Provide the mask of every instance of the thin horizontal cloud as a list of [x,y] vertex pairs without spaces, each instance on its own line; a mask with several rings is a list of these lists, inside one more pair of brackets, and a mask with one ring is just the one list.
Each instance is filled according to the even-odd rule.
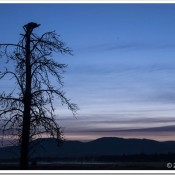
[[[142,63],[137,65],[135,65],[124,63],[123,64],[119,63],[114,63],[110,62],[112,63],[100,64],[92,64],[76,65],[72,66],[72,70],[67,72],[68,76],[70,74],[81,74],[81,76],[84,76],[85,80],[88,75],[88,77],[92,75],[95,76],[105,76],[103,75],[112,76],[116,76],[118,77],[120,75],[127,76],[128,74],[135,73],[144,73],[151,74],[155,72],[161,73],[162,72],[165,74],[175,72],[175,68],[174,70],[175,65],[174,63],[164,64],[166,63],[158,64],[153,63],[151,64],[146,64]],[[72,71],[73,70],[75,71]]]
[[[172,127],[173,123],[175,126],[175,118],[171,117],[158,117],[158,116],[154,118],[142,117],[134,117],[130,116],[122,118],[120,114],[115,116],[108,116],[96,117],[98,116],[90,117],[81,117],[80,119],[72,120],[67,120],[69,119],[64,120],[60,120],[61,126],[63,126],[64,127],[66,131],[73,132],[80,132],[78,133],[85,132],[112,132],[120,132],[141,131],[143,128],[143,131],[149,131],[156,130],[156,131],[160,130],[164,131],[167,129],[171,130],[174,126]],[[148,129],[147,126],[151,126]]]
[[116,42],[114,43],[110,43],[98,44],[91,46],[89,46],[82,48],[77,49],[78,52],[98,52],[111,51],[118,50],[122,51],[122,50],[126,51],[137,50],[150,50],[157,49],[155,50],[164,49],[170,49],[175,48],[175,44],[173,43],[159,43],[161,42],[153,43],[136,42]]
[[107,51],[114,50],[132,49],[135,50],[135,49],[137,50],[141,49],[142,50],[159,49],[168,49],[175,48],[175,44],[171,44],[157,43],[153,44],[149,43],[143,43],[139,42],[141,43],[132,43],[124,44],[118,45],[120,44],[115,44],[114,46],[108,47],[106,49]]
[[147,128],[135,129],[123,130],[120,131],[124,132],[175,132],[175,125],[172,125],[168,126],[163,126],[159,127]]
[[[168,104],[168,103],[172,104],[175,103],[175,90],[174,92],[172,91],[166,91],[162,92],[156,93],[152,96],[152,100],[154,100],[158,101],[162,103]],[[172,87],[173,89],[173,86]]]
[[111,133],[126,132],[145,132],[143,133],[148,132],[150,133],[155,132],[175,132],[175,125],[171,125],[169,126],[154,127],[146,128],[130,129],[124,129],[108,128],[103,128],[95,129],[83,130],[80,132],[86,132],[91,133],[89,132],[96,133],[100,132],[103,133]]
[[115,120],[117,121],[111,120],[112,121],[106,120],[102,121],[96,120],[97,121],[92,121],[92,123],[105,124],[113,124],[115,122],[118,124],[129,124],[127,123],[132,124],[140,123],[149,124],[164,123],[171,123],[175,122],[175,118],[143,118],[137,119],[139,118],[133,118],[135,119],[120,120]]

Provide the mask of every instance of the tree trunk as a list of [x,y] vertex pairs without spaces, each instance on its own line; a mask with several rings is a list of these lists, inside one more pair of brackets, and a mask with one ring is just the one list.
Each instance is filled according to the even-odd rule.
[[26,28],[26,43],[25,47],[26,55],[26,77],[25,88],[24,101],[24,105],[23,122],[22,134],[21,149],[20,165],[20,169],[24,170],[28,169],[28,158],[29,148],[30,130],[30,118],[31,100],[31,72],[30,57],[31,53],[30,52],[30,40],[31,32],[30,28]]

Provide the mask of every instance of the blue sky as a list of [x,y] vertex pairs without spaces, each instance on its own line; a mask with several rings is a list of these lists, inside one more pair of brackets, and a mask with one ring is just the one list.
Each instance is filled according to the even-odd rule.
[[[19,37],[19,33],[23,33],[22,26],[27,23],[33,21],[41,24],[40,28],[36,29],[35,33],[42,34],[43,32],[55,30],[74,52],[74,56],[54,56],[54,59],[60,62],[68,64],[68,69],[64,76],[64,80],[65,84],[64,89],[67,95],[74,102],[78,104],[80,109],[78,113],[77,119],[73,118],[70,112],[66,108],[60,109],[59,104],[56,100],[55,105],[59,107],[56,111],[59,123],[64,129],[66,139],[89,140],[105,136],[133,138],[146,138],[160,140],[175,140],[174,134],[175,128],[175,23],[175,4],[32,4],[0,4],[0,12],[1,28],[0,43],[13,42],[17,42]],[[1,84],[1,89],[11,88],[14,84],[8,80],[4,80]]]

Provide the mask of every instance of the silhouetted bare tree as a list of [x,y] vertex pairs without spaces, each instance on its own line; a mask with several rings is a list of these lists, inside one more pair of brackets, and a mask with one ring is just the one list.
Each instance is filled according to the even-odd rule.
[[[63,86],[62,75],[66,66],[65,64],[60,64],[52,59],[53,52],[58,52],[62,54],[71,54],[72,51],[60,40],[60,36],[53,32],[47,32],[40,36],[39,36],[32,31],[40,25],[32,22],[23,26],[25,33],[21,35],[20,41],[16,44],[0,44],[1,54],[0,52],[1,57],[6,57],[8,65],[10,61],[15,62],[15,69],[6,69],[0,73],[0,80],[6,76],[11,76],[15,81],[17,85],[17,89],[14,89],[11,93],[3,92],[0,96],[0,116],[3,123],[3,134],[18,137],[21,148],[20,169],[28,169],[28,161],[29,143],[31,139],[46,134],[57,138],[62,139],[62,131],[55,119],[53,101],[56,96],[61,100],[62,105],[66,104],[71,111],[75,114],[78,108],[76,104],[71,103],[69,99],[65,95],[61,88]],[[50,79],[51,77],[55,77],[60,86],[54,87]]]

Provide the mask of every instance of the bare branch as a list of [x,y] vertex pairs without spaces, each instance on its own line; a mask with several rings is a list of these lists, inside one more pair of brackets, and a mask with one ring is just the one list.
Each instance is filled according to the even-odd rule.
[[0,44],[0,46],[8,46],[21,47],[19,48],[26,49],[24,47],[18,44]]

